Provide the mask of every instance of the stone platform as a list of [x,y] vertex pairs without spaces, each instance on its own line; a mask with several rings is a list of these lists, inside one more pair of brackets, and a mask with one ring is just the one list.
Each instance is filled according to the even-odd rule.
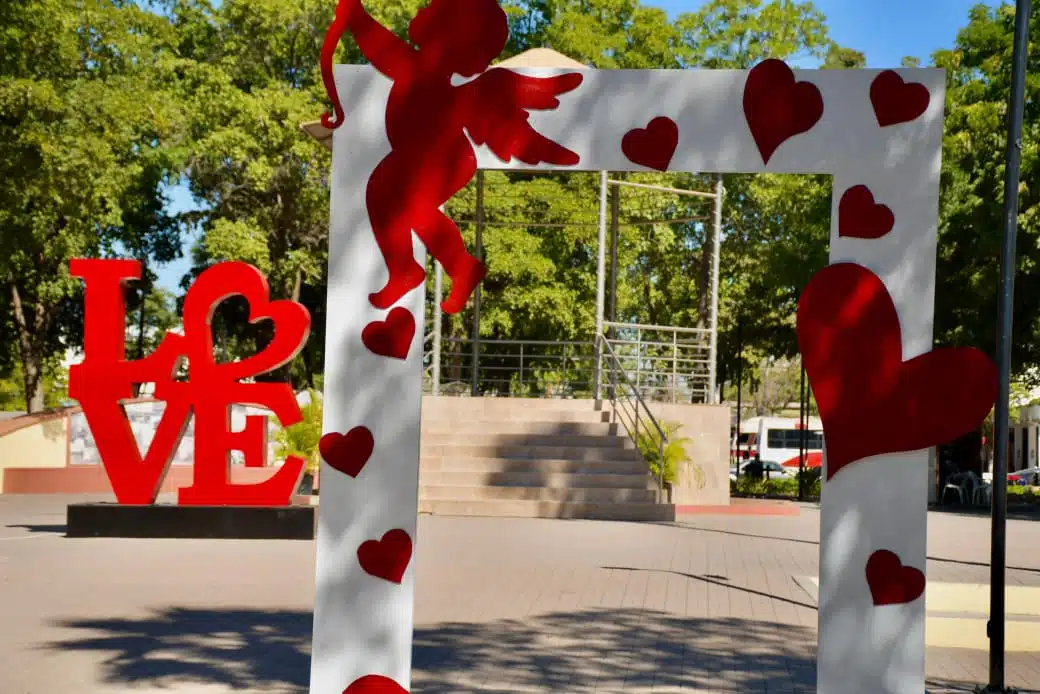
[[67,505],[66,536],[74,538],[94,537],[212,539],[266,539],[313,540],[315,536],[316,508],[311,505],[295,505],[284,507],[220,506],[184,506],[169,504],[139,505],[122,505],[114,503],[83,503]]

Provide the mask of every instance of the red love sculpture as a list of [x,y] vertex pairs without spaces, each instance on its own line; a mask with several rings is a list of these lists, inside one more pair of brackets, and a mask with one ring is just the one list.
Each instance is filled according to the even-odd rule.
[[796,81],[793,71],[782,61],[777,59],[767,59],[749,71],[743,94],[743,107],[747,123],[765,164],[767,164],[778,147],[791,137],[809,131],[823,116],[824,104],[818,88],[813,83]]
[[319,451],[323,459],[333,468],[351,477],[356,477],[368,461],[374,449],[374,439],[370,430],[363,426],[353,427],[346,435],[335,432],[330,432],[322,436],[319,442]]
[[395,681],[389,678],[379,675],[366,675],[356,680],[343,691],[343,694],[408,694],[408,692]]
[[927,110],[930,102],[930,91],[922,84],[905,82],[899,74],[891,70],[886,70],[878,75],[872,82],[870,90],[870,98],[879,126],[884,127],[915,120]]
[[[119,504],[153,504],[189,421],[195,419],[193,474],[191,485],[178,490],[178,504],[288,506],[304,472],[304,460],[293,455],[265,481],[252,485],[231,484],[228,452],[242,451],[246,467],[262,467],[265,463],[267,416],[247,415],[244,430],[232,431],[228,414],[232,403],[259,404],[272,412],[286,428],[303,419],[291,387],[287,383],[249,382],[253,377],[277,369],[295,357],[303,347],[310,330],[310,315],[301,304],[284,300],[270,301],[268,282],[256,268],[240,262],[221,262],[204,270],[185,294],[181,334],[168,333],[152,355],[131,362],[125,355],[125,282],[141,278],[140,261],[113,259],[75,259],[70,262],[70,274],[85,279],[84,361],[70,368],[69,393],[81,406]],[[212,320],[219,304],[232,296],[243,296],[249,304],[249,321],[271,320],[275,328],[272,340],[258,353],[235,362],[219,363],[214,360]],[[131,397],[134,383],[155,383],[155,398],[166,404],[148,451],[142,455],[121,402]],[[175,373],[181,360],[188,359],[188,380],[176,380]]]
[[801,296],[797,316],[797,337],[807,374],[818,405],[825,436],[827,480],[847,465],[868,456],[917,450],[952,441],[974,429],[986,417],[997,396],[997,373],[989,358],[973,348],[940,348],[903,362],[900,324],[896,309],[882,281],[866,268],[849,262],[826,267],[813,276]]
[[636,128],[626,133],[622,140],[622,151],[629,160],[637,164],[661,171],[666,171],[677,147],[679,131],[676,123],[668,117],[657,117],[650,121],[646,128]]
[[416,329],[414,320],[410,312],[402,307],[397,307],[391,311],[385,321],[375,321],[367,325],[362,332],[362,341],[369,350],[378,355],[403,360],[407,357]]
[[925,575],[918,569],[902,565],[900,558],[893,552],[886,550],[881,550],[873,552],[866,565],[866,578],[875,606],[909,603],[917,599],[923,594],[926,584]]
[[370,540],[361,544],[357,551],[359,562],[364,571],[371,575],[397,584],[401,583],[404,574],[410,561],[412,550],[412,542],[407,532],[401,529],[394,529],[385,533],[380,540]]
[[839,203],[839,236],[866,239],[877,239],[887,234],[893,229],[895,220],[891,209],[885,205],[875,202],[875,198],[868,187],[864,185],[858,185],[848,189],[843,195]]

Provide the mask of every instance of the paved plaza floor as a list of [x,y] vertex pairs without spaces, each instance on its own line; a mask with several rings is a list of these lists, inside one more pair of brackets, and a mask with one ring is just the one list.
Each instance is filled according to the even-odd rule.
[[[422,517],[419,524],[413,693],[517,692],[814,692],[818,513],[806,506],[798,516],[693,516],[675,525],[553,520]],[[64,539],[65,497],[0,496],[0,692],[11,694],[306,692],[313,592],[314,544],[309,542]],[[988,552],[988,518],[932,513],[929,519],[928,677],[931,692],[968,692],[987,676],[985,613]],[[1009,527],[1009,683],[1026,691],[1040,690],[1040,521],[1016,520]]]

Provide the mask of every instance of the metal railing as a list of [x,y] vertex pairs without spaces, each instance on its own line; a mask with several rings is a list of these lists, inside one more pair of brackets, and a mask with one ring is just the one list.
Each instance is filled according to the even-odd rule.
[[[437,394],[452,395],[470,395],[473,372],[477,368],[479,396],[556,398],[593,398],[593,378],[595,362],[595,344],[590,341],[557,341],[480,339],[476,354],[470,338],[451,337],[441,340],[440,365],[441,379],[437,389]],[[426,374],[424,385],[428,393],[433,391],[432,351],[426,352],[424,363]]]
[[709,391],[711,359],[710,329],[706,329],[611,322],[603,322],[609,334],[605,341],[612,347],[622,369],[633,376],[634,387],[643,399],[654,401],[710,403]]
[[648,449],[656,450],[657,461],[658,504],[667,501],[664,479],[665,459],[664,452],[668,444],[667,436],[640,394],[638,388],[629,378],[620,360],[606,337],[600,335],[601,363],[605,365],[603,386],[608,400],[611,404],[614,420],[622,423],[631,439],[646,461],[650,463]]
[[[480,339],[475,349],[470,337],[441,337],[438,369],[433,368],[436,358],[432,331],[428,324],[424,344],[424,387],[426,392],[449,395],[472,395],[473,375],[476,368],[477,395],[506,397],[597,398],[596,385],[597,349],[594,341],[559,341]],[[605,340],[642,399],[657,402],[709,402],[710,330],[607,322],[605,326],[610,334]]]

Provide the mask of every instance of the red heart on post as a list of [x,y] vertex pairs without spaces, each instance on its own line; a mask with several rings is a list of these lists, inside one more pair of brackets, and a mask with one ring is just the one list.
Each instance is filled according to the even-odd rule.
[[408,694],[408,692],[395,681],[389,678],[379,675],[366,675],[356,680],[343,691],[343,694]]
[[663,116],[652,119],[646,128],[638,128],[631,130],[623,136],[621,146],[623,152],[628,159],[634,163],[661,171],[666,171],[677,147],[679,131],[677,124],[671,119]]
[[889,207],[875,202],[875,197],[866,185],[858,185],[848,189],[843,195],[839,203],[839,236],[866,239],[877,239],[889,233],[894,226],[894,215]]
[[824,104],[819,90],[813,83],[796,81],[793,71],[782,61],[777,59],[767,59],[749,71],[743,94],[743,107],[747,123],[762,157],[766,164],[779,146],[791,137],[809,131],[823,116]]
[[873,80],[870,90],[870,98],[879,126],[884,127],[915,120],[927,110],[930,102],[930,93],[926,87],[919,83],[906,83],[899,74],[892,70],[885,70]]
[[385,533],[380,540],[369,540],[361,544],[357,551],[359,562],[364,571],[373,576],[395,583],[400,584],[411,558],[412,550],[412,542],[407,532],[401,529],[394,529]]
[[840,263],[822,269],[813,276],[803,292],[797,312],[797,337],[806,372],[818,405],[826,443],[826,475],[829,480],[845,466],[868,456],[917,450],[950,442],[974,429],[985,418],[997,397],[997,371],[988,356],[973,348],[940,348],[903,362],[899,316],[883,282],[868,269],[853,263]]
[[392,309],[385,321],[375,321],[366,325],[362,332],[362,341],[369,350],[378,355],[404,360],[407,356],[415,333],[415,322],[410,312],[402,306]]
[[374,439],[370,430],[363,426],[353,427],[346,435],[336,432],[331,432],[322,436],[319,442],[319,451],[322,458],[333,468],[353,478],[357,476],[368,461],[374,449]]
[[878,550],[873,553],[866,564],[866,578],[875,606],[909,603],[919,598],[924,593],[926,582],[925,575],[918,569],[902,565],[900,558],[893,552],[886,550]]

